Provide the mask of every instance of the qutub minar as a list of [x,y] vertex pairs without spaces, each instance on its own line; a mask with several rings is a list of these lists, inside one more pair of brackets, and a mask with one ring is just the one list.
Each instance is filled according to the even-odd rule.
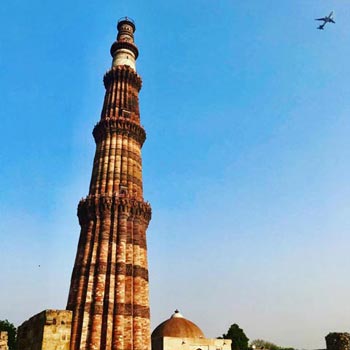
[[150,321],[146,232],[151,216],[151,207],[143,198],[141,149],[146,137],[145,131],[140,124],[140,117],[138,97],[142,82],[136,71],[135,63],[138,56],[138,50],[134,43],[135,26],[132,20],[126,18],[119,21],[117,41],[111,46],[112,68],[104,75],[104,83],[106,91],[100,120],[92,131],[96,144],[96,149],[90,186],[89,195],[79,203],[78,214],[81,230],[75,263],[72,275],[67,309],[73,311],[71,338],[71,350],[87,349],[136,350],[150,349]]

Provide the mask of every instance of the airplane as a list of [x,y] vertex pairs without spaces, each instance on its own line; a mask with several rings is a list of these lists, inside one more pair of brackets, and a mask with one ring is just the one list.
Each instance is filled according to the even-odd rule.
[[320,25],[317,29],[324,30],[325,25],[328,23],[335,23],[334,19],[332,18],[333,14],[333,11],[331,11],[331,13],[327,16],[322,18],[318,18],[314,20],[321,21],[325,22],[324,23]]

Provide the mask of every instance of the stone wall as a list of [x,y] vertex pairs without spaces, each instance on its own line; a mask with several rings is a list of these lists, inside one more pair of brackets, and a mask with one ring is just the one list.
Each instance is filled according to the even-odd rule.
[[8,332],[4,331],[0,331],[0,350],[8,350]]
[[70,344],[71,323],[72,315],[71,311],[63,310],[46,310],[25,321],[18,329],[18,350],[69,350]]
[[337,333],[333,332],[335,333],[330,333],[325,337],[326,341],[327,350],[350,350],[350,334],[348,333]]
[[163,337],[159,338],[152,339],[152,350],[179,350],[177,349],[186,350],[231,350],[231,345],[232,341],[228,339],[192,338],[172,337]]

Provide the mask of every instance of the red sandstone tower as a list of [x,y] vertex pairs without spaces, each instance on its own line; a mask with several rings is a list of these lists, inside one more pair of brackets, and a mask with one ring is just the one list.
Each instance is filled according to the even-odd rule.
[[71,339],[71,350],[150,350],[150,324],[146,238],[146,230],[151,217],[151,208],[143,199],[141,149],[146,137],[145,131],[140,124],[138,94],[141,88],[141,78],[136,72],[135,62],[138,55],[138,50],[134,43],[135,26],[132,20],[125,18],[118,22],[118,35],[110,50],[113,58],[112,68],[104,75],[104,83],[106,91],[100,120],[92,131],[96,144],[96,149],[90,186],[89,195],[78,204],[78,215],[81,229],[76,258],[71,280],[67,309],[73,311]]

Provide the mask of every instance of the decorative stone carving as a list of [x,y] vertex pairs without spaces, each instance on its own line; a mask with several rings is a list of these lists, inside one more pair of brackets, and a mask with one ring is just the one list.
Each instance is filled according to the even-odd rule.
[[135,139],[141,147],[146,139],[146,134],[143,128],[139,125],[138,125],[131,121],[123,118],[106,118],[97,123],[93,131],[93,135],[95,139],[96,143],[101,141],[107,134],[112,135],[112,134],[121,135]]

